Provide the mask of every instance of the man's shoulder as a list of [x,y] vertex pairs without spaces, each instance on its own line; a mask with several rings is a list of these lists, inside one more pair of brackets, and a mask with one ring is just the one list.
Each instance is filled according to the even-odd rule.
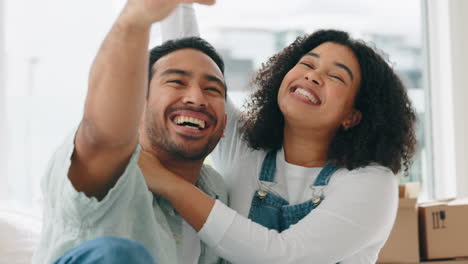
[[218,199],[224,202],[227,202],[227,188],[223,178],[218,171],[214,169],[211,165],[203,164],[200,175],[200,178],[197,184],[198,187],[206,193],[213,198]]

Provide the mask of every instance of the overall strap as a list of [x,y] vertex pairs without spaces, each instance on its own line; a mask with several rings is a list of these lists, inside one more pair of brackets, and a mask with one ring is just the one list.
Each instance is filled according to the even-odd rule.
[[322,169],[316,179],[313,185],[314,186],[326,186],[334,172],[339,168],[336,164],[331,161],[328,161],[324,167]]
[[277,151],[275,150],[271,150],[273,151],[268,152],[263,161],[259,179],[260,181],[273,182],[275,177],[276,163],[276,157]]

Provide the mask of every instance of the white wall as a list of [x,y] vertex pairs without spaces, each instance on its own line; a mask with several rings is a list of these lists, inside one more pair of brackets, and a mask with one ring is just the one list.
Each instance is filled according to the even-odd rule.
[[6,95],[5,68],[5,58],[6,60],[5,51],[5,44],[4,23],[5,25],[4,16],[4,7],[4,1],[0,1],[0,199],[4,199],[8,197],[8,185],[6,182],[7,179],[6,175],[7,171],[6,164],[7,166],[6,160],[7,142],[6,113],[6,103],[5,99]]
[[453,82],[453,101],[455,141],[455,164],[457,179],[457,192],[458,196],[468,196],[468,107],[468,31],[467,27],[468,23],[468,1],[464,0],[453,0],[449,1],[450,6],[450,14],[452,58]]
[[424,0],[427,7],[427,17],[429,48],[429,61],[430,97],[432,120],[433,164],[435,178],[434,183],[435,198],[444,198],[456,196],[461,197],[468,196],[468,140],[465,138],[468,132],[467,120],[468,116],[468,60],[468,31],[465,27],[468,23],[468,1],[462,0],[441,1],[437,0]]

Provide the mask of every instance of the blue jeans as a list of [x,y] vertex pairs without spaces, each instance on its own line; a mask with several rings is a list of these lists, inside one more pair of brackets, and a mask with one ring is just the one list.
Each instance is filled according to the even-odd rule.
[[147,249],[143,245],[136,241],[124,238],[110,237],[102,237],[88,241],[68,251],[65,255],[54,262],[54,264],[118,264],[122,263],[145,264],[154,264],[156,263]]

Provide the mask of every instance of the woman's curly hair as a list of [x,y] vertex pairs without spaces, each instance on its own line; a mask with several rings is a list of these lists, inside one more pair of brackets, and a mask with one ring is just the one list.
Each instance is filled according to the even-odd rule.
[[362,112],[362,119],[358,125],[347,130],[340,127],[330,145],[328,152],[328,159],[334,161],[339,165],[351,170],[374,162],[389,168],[395,173],[399,172],[403,164],[407,173],[416,146],[415,129],[416,116],[407,94],[407,90],[400,79],[382,56],[372,48],[362,41],[351,39],[346,32],[334,30],[321,30],[312,34],[299,37],[290,45],[280,52],[269,59],[258,72],[252,83],[258,87],[245,106],[246,111],[242,119],[242,130],[244,138],[252,149],[277,150],[282,147],[283,141],[284,118],[278,106],[277,97],[279,88],[284,77],[306,53],[325,42],[333,42],[350,48],[358,59],[361,71],[361,82],[354,103],[354,108]]

